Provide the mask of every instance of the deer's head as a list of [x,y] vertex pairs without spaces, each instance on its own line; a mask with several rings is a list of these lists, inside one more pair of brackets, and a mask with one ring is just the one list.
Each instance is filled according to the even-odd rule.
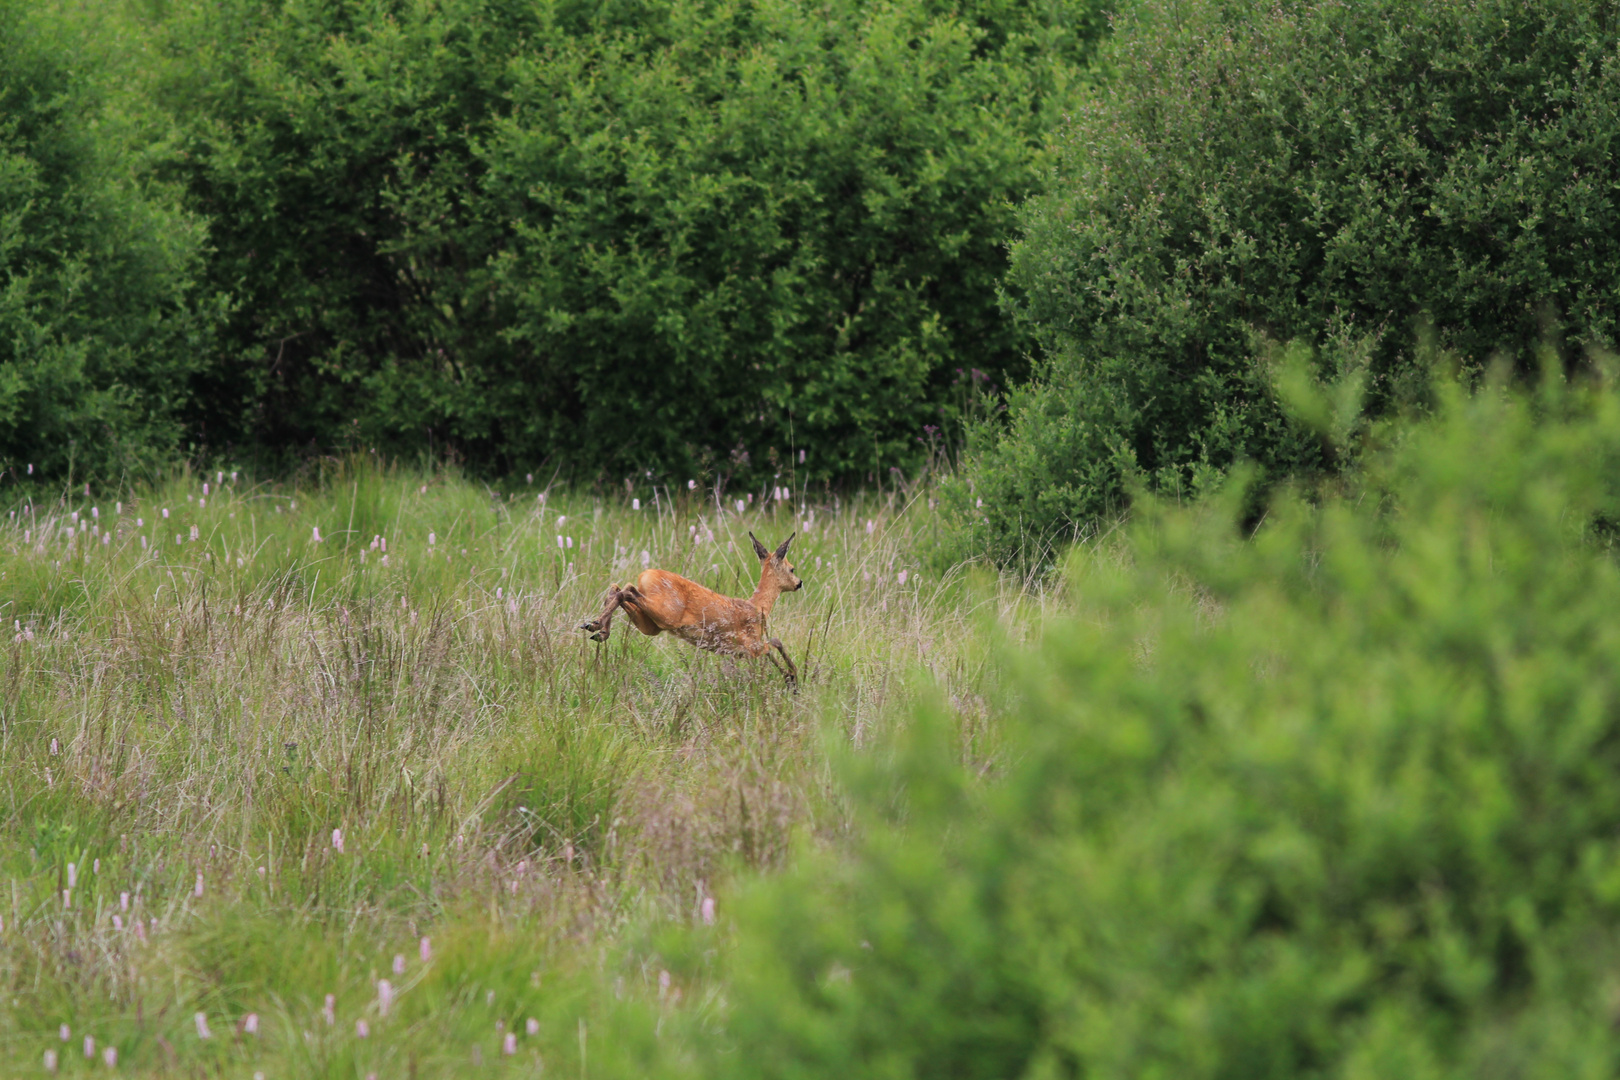
[[795,591],[802,588],[803,582],[794,572],[794,568],[787,560],[787,552],[796,533],[792,534],[773,552],[768,550],[750,531],[749,535],[756,553],[763,563],[762,576],[762,584],[770,582],[781,591]]

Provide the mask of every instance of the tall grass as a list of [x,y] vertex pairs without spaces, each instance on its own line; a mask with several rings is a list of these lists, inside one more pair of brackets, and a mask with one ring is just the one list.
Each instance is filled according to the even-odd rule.
[[[823,736],[865,746],[922,671],[937,682],[962,721],[964,754],[989,760],[985,721],[993,678],[977,640],[987,619],[1026,634],[1044,602],[1016,587],[925,572],[915,552],[933,523],[927,502],[902,493],[814,502],[801,492],[743,501],[712,491],[660,492],[647,504],[523,486],[503,491],[355,457],[305,484],[255,484],[229,473],[187,473],[119,500],[19,501],[0,524],[0,615],[7,630],[0,693],[0,918],[0,1059],[12,1070],[105,1068],[109,1047],[124,1073],[316,1076],[562,1069],[570,1076],[637,1070],[637,1038],[656,1039],[656,1025],[614,1023],[619,1008],[701,1009],[712,994],[701,956],[660,956],[659,928],[725,923],[727,882],[740,870],[775,866],[796,836],[836,847],[849,824],[825,769]],[[669,637],[646,639],[621,620],[604,647],[572,629],[597,610],[604,587],[658,565],[735,595],[751,591],[758,569],[747,531],[771,545],[797,529],[792,557],[807,587],[778,603],[771,620],[803,674],[796,695],[768,665],[704,655]]]

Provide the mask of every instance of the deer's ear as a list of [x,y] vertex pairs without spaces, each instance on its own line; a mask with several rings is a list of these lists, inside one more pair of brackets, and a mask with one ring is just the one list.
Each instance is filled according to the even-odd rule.
[[780,559],[784,559],[786,556],[792,541],[796,535],[796,531],[786,538],[776,550],[775,555]]
[[753,544],[753,547],[758,557],[763,561],[769,557],[769,552],[751,531],[748,535]]

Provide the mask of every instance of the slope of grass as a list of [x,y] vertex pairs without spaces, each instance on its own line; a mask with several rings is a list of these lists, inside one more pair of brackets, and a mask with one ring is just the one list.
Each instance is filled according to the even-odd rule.
[[[795,834],[834,847],[850,826],[827,775],[820,733],[864,746],[923,671],[939,682],[960,720],[965,758],[990,763],[986,702],[993,681],[977,639],[987,619],[1027,633],[1041,602],[1011,585],[976,588],[920,570],[912,552],[933,515],[901,495],[829,501],[661,491],[651,506],[526,487],[496,493],[451,476],[389,468],[361,457],[305,485],[257,485],[227,473],[187,474],[119,501],[17,502],[0,525],[0,617],[7,628],[0,691],[0,1058],[10,1071],[105,1069],[109,1049],[123,1073],[294,1076],[434,1075],[467,1070],[633,1075],[668,1009],[700,1019],[715,994],[701,942],[725,927],[728,879],[740,869],[776,866]],[[758,572],[746,531],[771,544],[797,529],[792,556],[807,587],[779,603],[771,621],[805,676],[795,695],[768,666],[699,654],[675,639],[644,639],[621,620],[605,647],[574,631],[608,585],[657,564],[734,595],[748,593]],[[660,928],[698,927],[679,957],[659,955]]]

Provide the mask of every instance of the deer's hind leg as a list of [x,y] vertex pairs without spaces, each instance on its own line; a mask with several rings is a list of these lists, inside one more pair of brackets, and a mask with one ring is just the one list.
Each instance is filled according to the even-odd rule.
[[589,632],[590,641],[605,642],[609,639],[613,614],[624,601],[624,592],[616,583],[609,588],[606,604],[600,615],[595,619],[581,623],[578,628]]

